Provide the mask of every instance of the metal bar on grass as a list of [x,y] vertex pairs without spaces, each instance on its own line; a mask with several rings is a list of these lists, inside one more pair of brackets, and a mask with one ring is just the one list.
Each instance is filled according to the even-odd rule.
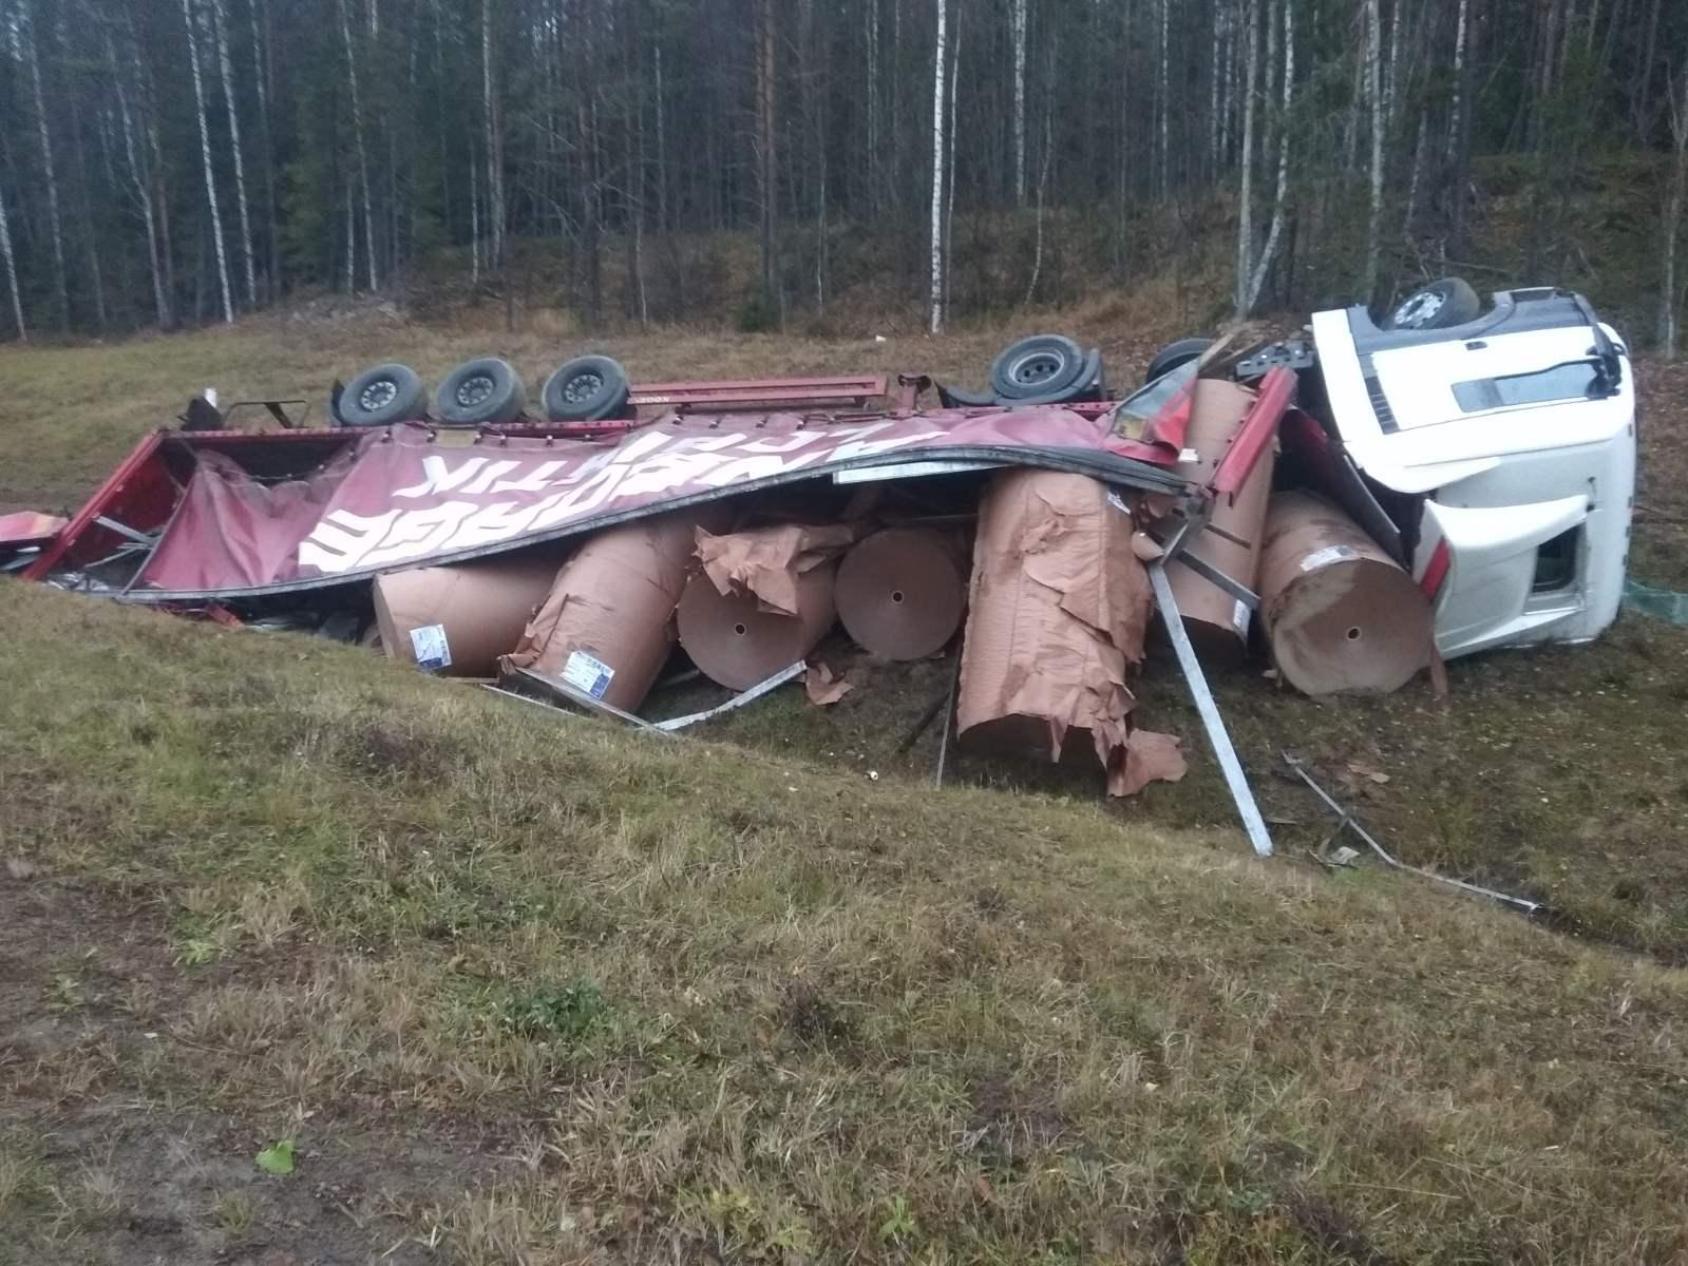
[[806,661],[799,660],[758,683],[733,696],[721,704],[709,709],[654,723],[654,728],[665,733],[673,733],[740,707],[766,694],[801,675],[807,669]]
[[1401,862],[1388,853],[1374,837],[1362,827],[1356,819],[1312,778],[1300,760],[1287,750],[1281,753],[1289,766],[1306,784],[1339,818],[1338,826],[1331,838],[1336,839],[1344,828],[1352,830],[1385,864],[1522,910],[1532,915],[1544,909],[1541,904]]
[[1273,854],[1273,844],[1267,827],[1208,685],[1185,627],[1164,568],[1164,560],[1158,559],[1146,565],[1160,613],[1194,701],[1250,842],[1258,856],[1267,857]]

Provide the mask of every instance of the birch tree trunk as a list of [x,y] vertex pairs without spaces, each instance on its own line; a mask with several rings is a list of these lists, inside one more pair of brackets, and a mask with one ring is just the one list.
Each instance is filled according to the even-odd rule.
[[775,87],[776,58],[775,11],[773,0],[761,0],[758,11],[756,66],[759,207],[761,280],[764,300],[772,307],[779,307],[777,256],[778,182]]
[[68,326],[69,314],[67,274],[64,251],[62,222],[56,166],[45,103],[39,62],[38,37],[31,0],[21,0],[20,9],[27,32],[27,41],[24,47],[28,64],[40,147],[42,152],[48,209],[49,231],[53,265],[53,279],[57,321],[61,328]]
[[1367,303],[1373,298],[1378,279],[1384,172],[1383,161],[1384,144],[1383,101],[1381,82],[1381,33],[1380,0],[1366,0],[1366,59],[1371,131],[1370,202],[1362,294]]
[[492,61],[491,9],[493,0],[481,0],[481,30],[483,77],[483,110],[485,119],[486,139],[488,219],[491,237],[488,263],[490,268],[501,269],[504,262],[505,207],[503,177],[503,162],[500,121],[497,108]]
[[1673,103],[1671,124],[1675,148],[1675,162],[1669,202],[1664,221],[1664,236],[1658,337],[1662,357],[1673,360],[1677,351],[1679,331],[1677,312],[1679,297],[1676,275],[1676,254],[1688,184],[1688,68],[1684,68],[1680,101]]
[[879,157],[880,145],[880,33],[879,0],[866,0],[866,49],[867,73],[866,126],[867,148],[864,166],[867,182],[867,205],[871,211],[877,212],[880,206]]
[[1295,66],[1294,41],[1294,0],[1281,0],[1283,34],[1282,89],[1278,165],[1272,217],[1267,237],[1250,279],[1245,304],[1238,316],[1247,316],[1257,303],[1277,247],[1283,223],[1287,198],[1291,132],[1290,117],[1293,100],[1293,86]]
[[28,338],[17,277],[16,265],[3,192],[0,192],[0,252],[7,274],[11,310],[19,342],[27,344]]
[[945,118],[947,101],[945,91],[946,49],[946,0],[936,0],[936,30],[933,71],[932,181],[930,207],[930,266],[929,331],[935,335],[942,330],[944,315],[944,247],[943,194],[945,178]]
[[947,313],[950,279],[952,275],[950,254],[953,246],[953,220],[956,180],[955,153],[956,149],[957,100],[962,42],[961,20],[964,0],[955,0],[956,9],[949,40],[953,48],[948,84],[948,101],[946,181],[944,224],[944,306]]
[[353,44],[350,23],[345,0],[339,0],[339,14],[348,71],[348,86],[351,104],[354,139],[358,160],[368,282],[371,292],[379,289],[378,265],[374,246],[372,209],[364,126],[359,90],[356,51]]
[[212,27],[228,121],[233,162],[236,180],[236,195],[247,305],[249,309],[256,307],[256,285],[249,212],[244,172],[244,161],[233,82],[232,64],[229,53],[224,0],[211,0]]
[[1240,177],[1238,227],[1234,289],[1234,306],[1239,317],[1247,312],[1248,303],[1249,264],[1252,246],[1252,185],[1256,90],[1258,75],[1259,45],[1256,0],[1243,0],[1242,17],[1246,27],[1246,62],[1243,109],[1243,133],[1240,160]]
[[1011,0],[1011,34],[1013,61],[1013,120],[1015,205],[1023,208],[1026,201],[1026,77],[1029,0]]
[[181,0],[187,33],[201,152],[201,159],[216,263],[217,267],[224,323],[233,323],[233,309],[224,238],[220,218],[208,126],[207,108],[201,72],[196,21],[191,0]]
[[119,119],[125,158],[143,221],[147,242],[149,266],[154,298],[156,318],[161,328],[168,328],[170,321],[164,281],[161,267],[156,216],[154,209],[152,178],[145,156],[145,147],[136,147],[133,122],[122,73],[116,58],[114,42],[107,35],[108,64],[119,108]]
[[265,213],[267,241],[265,277],[267,298],[274,299],[280,290],[280,263],[274,142],[270,116],[269,97],[270,61],[266,51],[270,48],[268,13],[264,8],[264,0],[250,0],[249,7],[253,44],[252,55],[259,114],[259,140],[265,172]]
[[1157,188],[1160,197],[1165,198],[1169,187],[1169,47],[1168,32],[1170,0],[1160,0],[1158,7],[1158,76],[1157,80],[1158,128]]

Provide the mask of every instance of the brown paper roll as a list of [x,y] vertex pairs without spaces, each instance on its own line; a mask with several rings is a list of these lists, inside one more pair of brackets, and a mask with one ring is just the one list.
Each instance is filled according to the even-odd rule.
[[829,561],[796,576],[796,616],[767,610],[754,594],[743,590],[723,595],[706,574],[695,574],[687,583],[677,611],[680,642],[698,668],[713,681],[734,690],[747,689],[809,654],[835,620],[834,587],[836,565]]
[[[1211,514],[1211,525],[1237,540],[1206,530],[1192,537],[1185,549],[1250,589],[1255,588],[1275,458],[1275,445],[1264,453],[1246,482],[1234,497],[1218,499]],[[1236,661],[1247,648],[1249,609],[1215,584],[1175,560],[1168,568],[1167,576],[1190,638],[1206,656],[1219,655]],[[1231,382],[1202,379],[1195,383],[1186,445],[1197,453],[1197,461],[1180,464],[1179,473],[1195,482],[1205,484],[1230,445],[1256,395]]]
[[682,511],[611,528],[591,537],[556,574],[548,596],[504,666],[525,668],[565,682],[613,706],[632,712],[640,706],[667,660],[672,641],[672,617],[687,578],[698,516]]
[[1107,487],[1084,476],[1022,468],[997,474],[982,495],[956,708],[957,736],[972,744],[1031,746],[1056,761],[1087,737],[1117,794],[1123,789],[1132,699],[1126,678],[1141,657],[1153,597],[1145,567],[1132,549],[1133,519],[1109,504]]
[[1342,692],[1378,693],[1396,690],[1430,662],[1434,622],[1428,600],[1409,575],[1377,546],[1352,519],[1331,504],[1303,493],[1280,493],[1270,499],[1260,571],[1263,614],[1274,658],[1285,680],[1310,696]]
[[[424,665],[449,676],[494,676],[497,658],[515,646],[536,606],[542,601],[556,571],[555,556],[543,558],[498,558],[450,566],[420,568],[380,575],[372,584],[372,598],[382,646],[389,656],[414,664],[424,659]],[[450,661],[441,666],[441,655]]]
[[889,528],[869,536],[852,548],[838,568],[836,598],[839,617],[853,641],[872,654],[891,660],[916,660],[937,652],[949,641],[959,626],[965,606],[965,581],[956,548],[941,532],[919,528]]

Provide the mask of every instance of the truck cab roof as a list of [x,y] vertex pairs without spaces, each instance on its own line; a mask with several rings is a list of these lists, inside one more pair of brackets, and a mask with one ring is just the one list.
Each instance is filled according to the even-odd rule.
[[1569,291],[1542,288],[1496,292],[1488,310],[1471,322],[1440,329],[1380,329],[1363,306],[1314,313],[1312,328],[1331,421],[1355,465],[1382,485],[1406,493],[1425,492],[1496,466],[1509,455],[1601,443],[1633,424],[1634,396],[1628,357],[1615,332],[1598,322],[1585,299]]

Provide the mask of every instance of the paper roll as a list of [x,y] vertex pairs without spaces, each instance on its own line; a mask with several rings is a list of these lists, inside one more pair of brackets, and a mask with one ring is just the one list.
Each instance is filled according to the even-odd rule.
[[625,712],[637,710],[662,670],[671,649],[673,614],[687,579],[698,516],[680,511],[611,528],[592,536],[556,574],[550,590],[514,652],[503,659],[505,668],[525,668],[559,680]]
[[1380,693],[1397,690],[1430,662],[1434,623],[1428,600],[1409,575],[1338,508],[1308,494],[1289,492],[1271,497],[1260,566],[1262,611],[1273,655],[1283,679],[1310,696],[1343,692]]
[[[1236,496],[1217,499],[1210,517],[1214,531],[1205,530],[1192,536],[1184,548],[1249,589],[1255,588],[1275,462],[1275,446],[1269,446]],[[1249,608],[1224,590],[1176,560],[1167,568],[1167,576],[1191,640],[1209,659],[1216,654],[1236,661],[1246,649],[1250,618]],[[1186,445],[1197,453],[1196,461],[1179,464],[1178,473],[1198,484],[1205,484],[1230,445],[1255,397],[1254,393],[1227,381],[1202,379],[1195,382]]]
[[965,580],[957,548],[942,532],[920,528],[889,528],[873,534],[853,547],[839,566],[836,589],[837,614],[852,639],[871,654],[890,660],[917,660],[939,651],[951,638],[959,626],[966,602]]
[[[1059,761],[1075,731],[1084,731],[1108,776],[1110,794],[1124,794],[1132,782],[1127,770],[1132,698],[1126,679],[1141,656],[1153,598],[1146,571],[1134,550],[1132,517],[1110,504],[1106,486],[1084,476],[1026,469],[1003,472],[992,479],[981,500],[957,703],[957,735],[969,742],[1029,747]],[[1167,763],[1147,758],[1145,768],[1153,772]]]
[[809,654],[835,620],[834,593],[835,563],[828,561],[795,576],[794,616],[773,610],[748,589],[723,594],[706,574],[696,574],[687,583],[677,611],[680,643],[702,673],[719,684],[735,690],[747,689]]
[[556,571],[556,555],[539,558],[498,558],[450,566],[419,568],[379,575],[372,584],[372,598],[382,647],[389,656],[450,676],[489,677],[495,674],[497,658],[515,647],[536,607],[544,598]]

